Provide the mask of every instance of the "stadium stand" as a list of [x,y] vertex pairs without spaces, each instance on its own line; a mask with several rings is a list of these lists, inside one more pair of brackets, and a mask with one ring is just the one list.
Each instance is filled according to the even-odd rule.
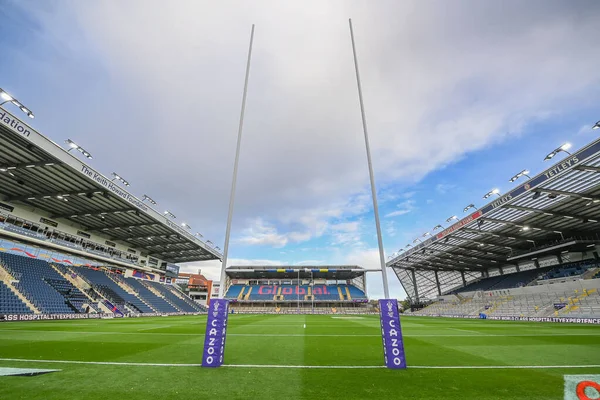
[[[18,281],[14,285],[39,311],[46,313],[75,313],[79,311],[76,306],[70,303],[65,295],[70,295],[77,296],[78,289],[73,286],[56,272],[49,263],[42,260],[28,258],[8,253],[0,253],[0,261],[8,272]],[[59,287],[61,291],[55,290]]]
[[227,268],[226,272],[227,276],[225,298],[230,299],[232,303],[232,307],[239,312],[265,313],[343,313],[376,312],[375,308],[369,305],[367,296],[364,289],[366,282],[364,269],[359,266],[321,266],[317,267],[303,266],[232,266]]
[[138,294],[146,302],[155,310],[162,313],[175,313],[180,311],[170,304],[163,298],[154,293],[149,289],[139,280],[135,278],[125,278],[125,280]]
[[156,312],[150,307],[140,298],[134,294],[128,293],[103,271],[82,267],[78,268],[72,268],[73,272],[82,276],[92,287],[96,291],[112,303],[117,306],[117,308],[123,312],[146,313]]
[[189,299],[190,298],[186,299],[177,295],[174,291],[177,290],[172,287],[149,281],[144,283],[152,287],[162,295],[172,306],[176,307],[179,311],[192,313],[202,311],[201,307]]
[[225,298],[255,301],[275,301],[296,300],[299,295],[302,300],[307,296],[313,296],[315,301],[334,301],[358,299],[366,299],[367,297],[363,291],[352,285],[313,285],[315,286],[304,285],[231,285],[226,293]]
[[496,289],[489,291],[478,291],[465,292],[441,296],[439,300],[418,311],[414,311],[413,315],[436,316],[476,316],[483,314],[490,316],[500,316],[546,317],[555,316],[560,317],[589,318],[598,316],[600,309],[600,279],[582,279],[580,280],[507,289]]
[[206,308],[198,304],[172,286],[150,281],[143,281],[133,278],[124,278],[119,274],[99,269],[51,263],[37,259],[9,253],[0,252],[0,313],[25,314],[37,313],[58,314],[109,312],[115,307],[113,311],[125,314],[166,313],[189,313],[206,312]]
[[0,313],[11,314],[33,314],[33,311],[27,307],[27,306],[15,293],[11,291],[7,285],[0,281]]

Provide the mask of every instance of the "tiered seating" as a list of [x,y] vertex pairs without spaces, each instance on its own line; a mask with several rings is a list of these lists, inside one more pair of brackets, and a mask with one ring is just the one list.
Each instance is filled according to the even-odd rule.
[[295,285],[263,285],[259,286],[231,285],[226,293],[225,297],[229,299],[237,299],[244,288],[242,300],[245,300],[246,294],[250,291],[250,295],[247,300],[254,301],[273,301],[274,296],[283,296],[283,301],[293,301],[298,299],[303,300],[305,296],[312,292],[315,301],[341,301],[338,289],[341,289],[343,295],[346,296],[346,288],[348,288],[352,299],[366,299],[367,297],[363,291],[352,285],[347,285],[316,285],[312,286],[304,285],[299,286]]
[[0,281],[0,313],[5,314],[31,314],[33,313],[22,300],[13,293],[4,283]]
[[484,279],[471,283],[461,288],[454,291],[453,293],[468,292],[481,290],[485,291],[488,290],[495,285],[500,283],[506,276],[501,275]]
[[0,259],[5,267],[18,282],[14,286],[38,309],[44,313],[76,313],[75,309],[68,305],[67,300],[49,284],[44,280],[49,279],[62,281],[74,288],[70,283],[63,278],[45,261],[36,259],[29,258],[7,253],[0,253]]
[[75,307],[78,312],[85,312],[86,310],[83,304],[89,304],[90,302],[87,296],[69,282],[63,279],[58,280],[54,279],[44,279],[50,285],[66,299],[68,303]]
[[172,292],[171,288],[157,282],[147,282],[154,288],[162,293],[165,298],[182,312],[197,312],[201,309],[191,301],[191,299],[189,303]]
[[[128,293],[107,276],[105,272],[100,270],[95,270],[87,268],[78,268],[73,270],[86,279],[91,286],[119,308],[119,306],[128,305],[134,312],[147,313],[153,313],[154,311],[135,295]],[[124,307],[121,311],[127,311]]]
[[535,269],[504,275],[504,279],[498,283],[489,288],[488,290],[496,290],[507,289],[526,286],[534,280],[539,278],[540,274],[550,271],[554,267],[547,267],[545,268]]
[[352,285],[340,285],[340,286],[344,292],[346,287],[348,288],[352,299],[366,299],[367,297],[365,293],[357,287]]
[[557,267],[554,266],[529,270],[486,278],[469,284],[462,288],[453,291],[452,293],[464,293],[476,291],[484,291],[508,289],[526,286],[535,280],[543,276],[544,273],[548,273],[552,271]]
[[154,309],[158,312],[165,313],[173,313],[178,312],[178,310],[162,298],[158,297],[147,288],[143,285],[141,281],[135,278],[125,278],[126,283],[134,289],[138,294],[142,298]]
[[242,288],[246,287],[244,286],[246,285],[231,285],[228,289],[227,294],[226,292],[225,298],[230,299],[237,299],[241,292]]
[[597,266],[597,263],[594,261],[582,261],[584,262],[574,263],[568,264],[552,270],[546,273],[542,279],[549,279],[564,278],[581,275],[586,272],[589,268],[593,268]]

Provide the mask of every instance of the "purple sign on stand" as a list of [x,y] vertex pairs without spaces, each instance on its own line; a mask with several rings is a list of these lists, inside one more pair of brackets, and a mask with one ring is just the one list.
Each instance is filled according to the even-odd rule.
[[202,367],[218,367],[223,364],[228,314],[228,300],[222,299],[211,299],[208,314],[202,362]]
[[383,299],[379,301],[380,317],[382,334],[384,357],[385,364],[387,368],[396,369],[402,369],[407,368],[404,350],[402,334],[397,300],[393,299]]

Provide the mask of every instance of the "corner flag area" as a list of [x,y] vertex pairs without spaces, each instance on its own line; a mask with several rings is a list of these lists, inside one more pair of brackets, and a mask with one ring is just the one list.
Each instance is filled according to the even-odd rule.
[[224,366],[217,369],[200,368],[206,316],[182,316],[96,320],[20,322],[2,325],[0,332],[0,367],[58,369],[62,371],[35,377],[2,377],[0,399],[59,399],[72,398],[105,399],[117,396],[129,399],[213,398],[238,399],[272,398],[291,399],[434,399],[562,399],[564,375],[600,374],[600,328],[590,325],[411,317],[402,317],[407,359],[409,368],[400,374],[383,366],[378,316],[364,315],[255,315],[232,314],[229,319],[227,347]]

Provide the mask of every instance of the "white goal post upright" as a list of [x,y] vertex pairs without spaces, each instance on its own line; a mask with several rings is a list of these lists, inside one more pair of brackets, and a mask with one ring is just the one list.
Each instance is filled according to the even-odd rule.
[[253,23],[251,31],[250,41],[247,61],[245,74],[245,78],[240,117],[239,122],[236,151],[233,172],[232,182],[230,196],[226,229],[222,263],[220,276],[219,299],[223,299],[225,294],[226,268],[228,256],[229,248],[231,225],[235,199],[237,176],[242,135],[248,86],[252,52],[255,25]]
[[353,52],[353,56],[356,76],[361,113],[368,167],[369,171],[371,189],[374,213],[378,242],[380,260],[384,293],[384,298],[389,299],[389,292],[385,258],[380,222],[375,182],[370,149],[365,110],[360,76],[356,49],[353,31],[352,20],[349,19],[350,34]]

